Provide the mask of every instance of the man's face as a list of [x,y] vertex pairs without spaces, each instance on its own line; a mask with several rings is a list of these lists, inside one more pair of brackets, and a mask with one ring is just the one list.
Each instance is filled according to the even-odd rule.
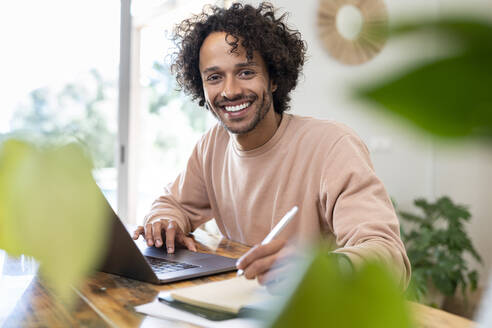
[[270,110],[273,112],[273,105],[272,92],[277,87],[270,81],[266,66],[260,54],[255,51],[251,61],[247,61],[245,49],[239,45],[236,52],[230,53],[231,47],[226,41],[226,32],[213,32],[205,39],[200,50],[199,64],[206,102],[211,110],[229,132],[236,134],[243,134],[253,131]]

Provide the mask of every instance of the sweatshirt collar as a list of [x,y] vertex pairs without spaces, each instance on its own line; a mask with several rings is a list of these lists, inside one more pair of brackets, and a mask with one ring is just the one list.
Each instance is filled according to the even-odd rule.
[[274,135],[264,144],[254,149],[245,151],[246,150],[240,150],[234,142],[232,138],[230,138],[230,142],[235,153],[239,156],[244,157],[248,157],[257,156],[262,154],[273,148],[278,143],[285,131],[293,115],[283,113],[282,116],[281,122]]

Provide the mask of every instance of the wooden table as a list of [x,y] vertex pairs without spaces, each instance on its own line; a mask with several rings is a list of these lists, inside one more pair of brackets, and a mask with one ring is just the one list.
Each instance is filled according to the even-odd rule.
[[[15,293],[1,294],[2,301],[0,305],[6,304],[5,298],[12,298],[10,302],[17,302],[7,314],[0,306],[0,325],[4,320],[4,327],[167,327],[171,326],[186,327],[190,326],[145,316],[134,311],[135,306],[153,301],[160,291],[189,286],[206,282],[216,281],[233,277],[236,273],[228,273],[165,285],[154,285],[103,273],[97,273],[88,279],[83,287],[74,290],[75,304],[71,307],[55,299],[40,279],[27,266],[35,264],[26,260],[9,258],[3,252],[3,262],[0,256],[0,279],[7,275],[19,278],[25,277],[30,283],[21,296]],[[410,308],[414,311],[418,327],[427,328],[449,327],[450,328],[473,327],[475,323],[464,318],[436,309],[415,303],[410,303]],[[199,251],[218,254],[236,258],[247,251],[248,247],[199,230],[194,234],[198,244]]]

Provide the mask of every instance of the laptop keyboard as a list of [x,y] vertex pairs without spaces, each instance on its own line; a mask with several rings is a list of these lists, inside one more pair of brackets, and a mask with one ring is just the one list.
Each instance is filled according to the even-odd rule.
[[165,259],[146,256],[146,258],[148,261],[154,272],[157,274],[173,272],[198,267],[198,266],[186,263],[170,261]]

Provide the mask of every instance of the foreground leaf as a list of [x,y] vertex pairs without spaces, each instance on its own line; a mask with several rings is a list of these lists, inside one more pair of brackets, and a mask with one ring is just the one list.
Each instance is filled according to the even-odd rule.
[[107,227],[103,212],[103,203],[98,190],[91,177],[91,163],[80,148],[74,144],[61,147],[37,147],[24,141],[9,140],[4,142],[0,149],[0,247],[12,255],[26,254],[35,257],[40,263],[40,272],[58,295],[68,300],[72,287],[80,283],[84,276],[94,268],[103,252],[102,248]]
[[454,42],[455,48],[448,56],[411,68],[395,73],[381,82],[377,82],[360,88],[356,91],[356,97],[379,105],[383,109],[402,117],[426,131],[441,137],[464,137],[468,136],[492,138],[492,93],[489,88],[492,83],[492,24],[484,22],[462,19],[443,19],[435,22],[424,22],[400,26],[393,31],[396,37],[417,31],[432,32],[436,37],[436,42]]
[[356,328],[364,327],[368,328],[393,327],[410,327],[411,323],[408,311],[402,294],[390,273],[379,264],[370,263],[361,268],[358,272],[350,274],[341,271],[334,260],[323,252],[319,252],[312,262],[288,303],[274,322],[273,327],[321,327],[325,326],[345,328]]

